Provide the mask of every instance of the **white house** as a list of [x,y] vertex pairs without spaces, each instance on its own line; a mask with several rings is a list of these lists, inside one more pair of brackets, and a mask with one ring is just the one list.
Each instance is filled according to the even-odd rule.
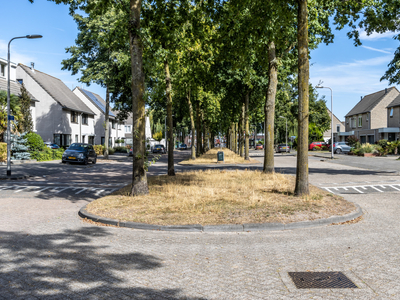
[[[21,97],[21,85],[16,79],[16,74],[17,64],[10,62],[10,93]],[[6,59],[0,58],[0,90],[7,91],[8,69],[7,67],[8,63]],[[36,117],[35,119],[36,112],[35,108],[38,101],[27,89],[28,94],[31,99],[31,109],[30,107],[33,123],[33,131],[36,131]]]
[[23,83],[28,91],[32,94],[34,98],[40,101],[36,103],[35,122],[36,132],[41,136],[43,140],[53,142],[61,146],[68,146],[74,142],[82,142],[94,144],[95,133],[94,128],[94,124],[95,112],[92,110],[83,102],[59,79],[47,74],[34,69],[33,66],[30,68],[22,64],[18,64],[16,71],[16,78],[18,82]]

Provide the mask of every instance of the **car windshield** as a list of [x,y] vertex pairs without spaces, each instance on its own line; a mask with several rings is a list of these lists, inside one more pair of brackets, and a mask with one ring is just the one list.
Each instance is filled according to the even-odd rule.
[[73,150],[82,151],[87,150],[88,146],[89,145],[79,144],[71,144],[70,148],[69,146],[68,149],[69,150]]
[[163,147],[163,145],[155,145],[155,147],[160,148],[158,147]]

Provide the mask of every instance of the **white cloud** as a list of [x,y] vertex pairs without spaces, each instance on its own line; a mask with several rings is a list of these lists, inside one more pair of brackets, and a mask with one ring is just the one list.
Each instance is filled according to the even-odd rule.
[[368,35],[367,34],[365,31],[361,31],[360,34],[360,39],[363,40],[375,40],[380,39],[391,38],[395,35],[398,33],[387,31],[389,32],[381,33],[373,32],[372,34]]
[[362,47],[366,49],[378,52],[389,54],[391,54],[391,52],[381,49],[379,49],[367,46],[362,45],[361,47]]

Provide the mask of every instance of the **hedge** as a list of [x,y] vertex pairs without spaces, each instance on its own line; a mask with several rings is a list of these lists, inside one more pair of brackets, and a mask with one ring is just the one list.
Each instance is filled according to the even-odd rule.
[[7,143],[0,143],[0,162],[5,162],[7,159]]
[[93,145],[93,147],[97,155],[103,155],[103,148],[105,148],[101,145]]
[[29,149],[31,151],[43,151],[46,146],[45,145],[41,136],[35,133],[31,132],[27,134],[26,134],[25,138],[27,139],[27,143],[26,145]]
[[64,151],[64,149],[63,148],[55,149],[51,149],[47,147],[45,147],[43,151],[31,151],[31,159],[35,159],[38,161],[45,161],[56,160],[60,160],[62,159],[62,155]]

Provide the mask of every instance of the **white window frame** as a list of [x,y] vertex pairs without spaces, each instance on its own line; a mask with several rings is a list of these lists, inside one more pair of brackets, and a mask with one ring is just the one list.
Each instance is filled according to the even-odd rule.
[[362,115],[360,116],[358,116],[358,127],[362,127]]
[[390,110],[390,114],[389,117],[392,118],[393,118],[393,110],[394,112],[393,106]]

